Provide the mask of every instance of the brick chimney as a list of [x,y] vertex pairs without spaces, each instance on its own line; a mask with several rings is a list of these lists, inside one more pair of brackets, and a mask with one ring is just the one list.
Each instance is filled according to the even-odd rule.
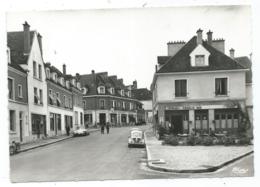
[[207,43],[210,45],[212,45],[212,36],[213,32],[209,30],[207,33]]
[[133,89],[137,89],[137,81],[135,81],[137,80],[133,81]]
[[24,53],[25,55],[29,55],[30,51],[30,26],[25,20],[25,23],[23,24],[23,28],[24,44]]
[[197,45],[202,44],[202,34],[203,30],[199,29],[200,30],[197,30],[196,34],[197,32]]
[[232,47],[229,51],[230,51],[230,56],[233,60],[235,57],[235,51]]
[[42,37],[39,32],[37,35],[38,40],[41,53],[41,56],[43,54],[42,45]]
[[185,44],[185,42],[183,41],[175,41],[173,42],[169,42],[167,43],[168,47],[168,56],[174,56]]
[[63,64],[63,74],[66,75],[66,64]]

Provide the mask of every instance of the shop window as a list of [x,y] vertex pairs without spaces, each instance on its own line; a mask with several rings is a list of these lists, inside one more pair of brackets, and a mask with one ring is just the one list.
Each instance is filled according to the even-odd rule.
[[61,131],[61,115],[60,114],[56,114],[57,122],[57,127],[58,131]]
[[217,96],[220,95],[227,95],[228,90],[227,89],[227,78],[216,78],[215,81],[215,93]]
[[83,123],[83,114],[84,113],[80,112],[80,120],[81,126]]
[[232,128],[232,114],[228,114],[227,117],[227,128],[230,128],[228,129]]
[[175,97],[186,97],[187,95],[187,80],[175,80]]
[[224,129],[226,128],[226,115],[225,114],[221,114],[221,128]]

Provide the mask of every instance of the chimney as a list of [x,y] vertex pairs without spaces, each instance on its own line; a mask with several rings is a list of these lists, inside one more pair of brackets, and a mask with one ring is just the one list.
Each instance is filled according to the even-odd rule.
[[196,34],[197,32],[197,45],[202,44],[202,34],[203,30],[199,29],[200,30],[197,30]]
[[137,80],[133,81],[133,89],[137,89],[137,81],[135,81]]
[[212,36],[213,32],[209,30],[207,33],[207,41],[209,45],[212,45]]
[[232,47],[229,51],[230,51],[230,56],[233,60],[235,57],[235,51]]
[[39,32],[37,35],[38,40],[41,53],[41,56],[43,54],[42,45],[42,37]]
[[66,64],[63,64],[63,74],[66,75]]
[[167,43],[168,47],[168,56],[174,56],[185,44],[185,42],[183,41],[175,41],[173,42],[169,42]]
[[213,47],[223,53],[225,53],[225,40],[221,38],[217,39],[213,39],[212,42],[212,47]]
[[25,20],[25,23],[23,24],[23,28],[24,44],[24,54],[27,55],[30,53],[30,26]]

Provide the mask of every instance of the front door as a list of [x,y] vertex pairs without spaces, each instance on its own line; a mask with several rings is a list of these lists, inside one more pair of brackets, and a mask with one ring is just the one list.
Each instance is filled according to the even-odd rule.
[[171,118],[171,129],[172,129],[171,131],[175,134],[182,133],[183,131],[183,116],[181,115],[172,115]]
[[100,112],[99,117],[100,124],[105,124],[106,122],[106,114],[105,113],[101,113]]

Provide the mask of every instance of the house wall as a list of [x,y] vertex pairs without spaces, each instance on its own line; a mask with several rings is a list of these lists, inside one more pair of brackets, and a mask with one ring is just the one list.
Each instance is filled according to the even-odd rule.
[[[39,44],[38,42],[36,33],[34,33],[33,42],[32,41],[31,51],[28,59],[28,63],[27,67],[29,71],[28,72],[27,80],[28,84],[28,95],[29,115],[29,130],[31,133],[32,129],[32,113],[35,114],[44,115],[46,120],[47,108],[47,91],[46,76],[45,74],[43,61],[40,50]],[[43,98],[43,103],[42,105],[36,104],[34,104],[34,87],[38,88],[38,93],[40,88],[41,90],[42,88]],[[33,61],[36,61],[37,65],[37,71],[38,69],[38,65],[39,63],[42,67],[42,79],[40,80],[36,78],[34,78],[33,73]],[[35,135],[32,135],[33,139],[40,138]]]
[[[234,99],[238,98],[241,99],[246,99],[245,80],[245,72],[224,72],[222,73],[216,72],[212,73],[208,73],[188,74],[184,74],[166,75],[158,76],[156,84],[157,90],[153,91],[157,93],[157,102],[174,101],[201,100],[216,100],[223,99],[223,97],[219,97],[215,96],[215,78],[228,77],[228,97],[225,98]],[[175,98],[175,79],[187,79],[187,90],[188,94],[186,98]]]

